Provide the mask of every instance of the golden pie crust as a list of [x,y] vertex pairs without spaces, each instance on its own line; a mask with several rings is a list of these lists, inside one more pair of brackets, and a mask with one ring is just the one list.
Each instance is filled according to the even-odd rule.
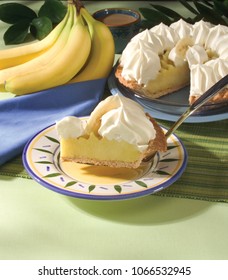
[[[224,88],[208,101],[208,104],[215,104],[228,102],[228,88]],[[192,104],[201,96],[190,96],[189,99],[189,103]]]

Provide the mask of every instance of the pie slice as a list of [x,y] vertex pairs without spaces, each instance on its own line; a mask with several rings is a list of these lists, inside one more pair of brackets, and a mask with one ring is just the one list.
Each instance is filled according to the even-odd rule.
[[60,139],[60,155],[62,161],[69,161],[86,164],[102,165],[114,167],[138,168],[145,157],[158,151],[164,152],[167,148],[166,140],[163,131],[154,119],[143,111],[143,108],[137,103],[123,96],[115,95],[107,98],[97,106],[88,119],[81,119],[74,117],[67,117],[57,122],[56,126]]

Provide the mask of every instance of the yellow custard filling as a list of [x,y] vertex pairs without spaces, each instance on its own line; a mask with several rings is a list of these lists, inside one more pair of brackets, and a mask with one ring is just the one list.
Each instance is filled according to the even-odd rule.
[[122,161],[128,162],[137,161],[141,155],[140,151],[139,151],[135,145],[122,141],[109,140],[105,138],[99,138],[92,133],[88,137],[90,138],[81,137],[77,138],[73,138],[61,139],[61,156],[65,161],[69,158],[75,158],[79,159],[82,158],[98,160],[103,160],[108,161],[110,160],[115,161],[119,161],[124,160]]

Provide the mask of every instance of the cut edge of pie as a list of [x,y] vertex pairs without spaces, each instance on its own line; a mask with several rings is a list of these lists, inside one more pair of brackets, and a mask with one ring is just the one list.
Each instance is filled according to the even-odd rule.
[[127,80],[122,76],[122,72],[123,68],[120,63],[116,68],[115,75],[119,82],[126,87],[141,94],[146,97],[148,97],[152,99],[156,99],[160,97],[179,90],[186,86],[188,86],[190,82],[190,70],[186,61],[182,66],[175,66],[168,58],[169,51],[167,51],[162,55],[160,56],[161,68],[155,80],[150,80],[146,85],[142,85],[138,84],[136,80]]
[[68,161],[86,164],[103,165],[117,168],[121,167],[132,168],[138,168],[144,158],[159,151],[164,153],[167,149],[167,144],[166,139],[164,133],[162,129],[152,117],[148,114],[145,115],[149,118],[153,125],[156,131],[156,137],[148,143],[148,148],[144,152],[140,152],[135,145],[128,143],[124,141],[108,140],[107,138],[101,137],[92,132],[88,135],[75,138],[60,138],[60,152],[62,161]]

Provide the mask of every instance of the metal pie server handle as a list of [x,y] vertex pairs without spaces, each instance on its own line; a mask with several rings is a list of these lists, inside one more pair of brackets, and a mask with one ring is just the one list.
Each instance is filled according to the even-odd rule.
[[194,113],[196,111],[214,96],[225,87],[228,83],[228,74],[225,76],[217,82],[203,94],[187,109],[166,133],[166,135],[165,133],[166,139],[184,122],[184,120]]
[[[225,87],[228,83],[228,73],[227,75],[214,84],[214,85],[203,94],[191,105],[169,129],[166,133],[165,136],[167,140],[171,134],[184,122],[184,120],[194,113],[196,111],[214,96]],[[155,154],[154,152],[153,154],[149,155],[145,158],[144,157],[143,162],[147,162],[152,161],[153,158]]]

